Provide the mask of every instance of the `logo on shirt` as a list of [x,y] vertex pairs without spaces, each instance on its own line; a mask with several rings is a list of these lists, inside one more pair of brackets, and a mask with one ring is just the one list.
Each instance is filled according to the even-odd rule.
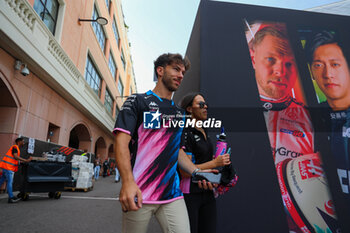
[[154,102],[153,101],[149,103],[148,108],[149,106],[149,111],[151,112],[155,112],[159,110],[159,106]]
[[287,115],[290,119],[295,120],[298,118],[297,114],[294,112],[291,112],[287,113]]
[[350,186],[350,181],[349,183],[350,175],[350,170],[348,170],[337,168],[338,177],[340,182],[343,193],[349,194]]
[[345,138],[350,138],[350,128],[343,127],[342,130],[342,136]]
[[305,135],[302,131],[296,130],[292,130],[281,128],[280,131],[282,133],[284,133],[292,135],[295,137],[303,137],[301,138],[305,137]]
[[200,141],[200,137],[198,135],[194,135],[194,138],[196,142]]
[[318,177],[322,177],[323,175],[323,169],[322,169],[320,160],[313,159],[309,159],[307,160],[301,161],[298,163],[301,177],[302,180]]
[[158,106],[155,102],[151,101],[153,102],[150,102],[149,107],[158,107]]
[[330,116],[332,120],[339,119],[346,119],[347,117],[347,116],[346,112],[342,111],[344,112],[340,112],[330,113]]
[[144,128],[147,129],[160,129],[161,121],[161,117],[160,119],[161,113],[160,114],[158,109],[156,112],[144,112],[144,117],[143,122],[144,120]]
[[268,110],[272,109],[273,105],[270,103],[267,102],[263,104],[263,107],[267,110]]
[[296,158],[304,154],[301,154],[303,153],[292,151],[293,150],[288,150],[288,149],[284,147],[281,147],[277,148],[272,148],[273,152],[274,155],[276,156],[281,155],[279,156],[284,156],[294,158]]

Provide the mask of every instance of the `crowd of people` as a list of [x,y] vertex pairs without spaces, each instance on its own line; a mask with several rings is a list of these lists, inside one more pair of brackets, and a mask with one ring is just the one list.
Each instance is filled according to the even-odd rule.
[[120,177],[118,169],[115,163],[116,162],[110,161],[107,158],[102,164],[100,159],[98,154],[96,158],[95,157],[94,168],[94,178],[96,182],[99,178],[101,172],[103,177],[104,178],[111,175],[115,175],[115,182],[119,182],[120,181]]

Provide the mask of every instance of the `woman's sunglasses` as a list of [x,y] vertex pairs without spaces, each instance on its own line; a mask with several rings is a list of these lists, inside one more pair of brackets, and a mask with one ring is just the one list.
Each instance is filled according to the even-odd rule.
[[200,102],[199,103],[199,108],[202,109],[206,106],[204,105],[206,105],[208,109],[208,103],[202,101]]

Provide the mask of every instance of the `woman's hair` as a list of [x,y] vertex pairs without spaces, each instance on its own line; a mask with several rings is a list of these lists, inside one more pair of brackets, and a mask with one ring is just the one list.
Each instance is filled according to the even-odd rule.
[[182,98],[180,106],[186,111],[186,114],[190,114],[191,113],[187,111],[187,107],[192,106],[194,98],[198,95],[202,96],[204,98],[203,94],[199,92],[193,92],[188,94]]

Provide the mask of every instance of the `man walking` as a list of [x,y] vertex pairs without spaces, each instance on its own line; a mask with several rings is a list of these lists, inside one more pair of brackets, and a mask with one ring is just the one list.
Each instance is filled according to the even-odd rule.
[[103,164],[103,177],[106,178],[104,177],[108,176],[108,172],[109,166],[108,160],[106,159]]
[[163,127],[163,123],[177,119],[179,115],[183,115],[183,111],[172,102],[172,93],[178,89],[184,76],[190,65],[188,60],[179,54],[172,54],[168,53],[158,57],[154,64],[154,68],[158,81],[155,88],[143,94],[132,94],[125,102],[118,116],[114,131],[116,135],[116,161],[122,180],[122,186],[119,198],[122,206],[123,216],[122,233],[142,233],[147,231],[148,222],[154,213],[164,232],[190,233],[187,211],[179,185],[180,181],[177,171],[177,165],[190,174],[194,174],[199,171],[180,148],[182,128],[178,127]]
[[94,177],[96,181],[99,179],[99,175],[101,166],[99,156],[95,159]]

